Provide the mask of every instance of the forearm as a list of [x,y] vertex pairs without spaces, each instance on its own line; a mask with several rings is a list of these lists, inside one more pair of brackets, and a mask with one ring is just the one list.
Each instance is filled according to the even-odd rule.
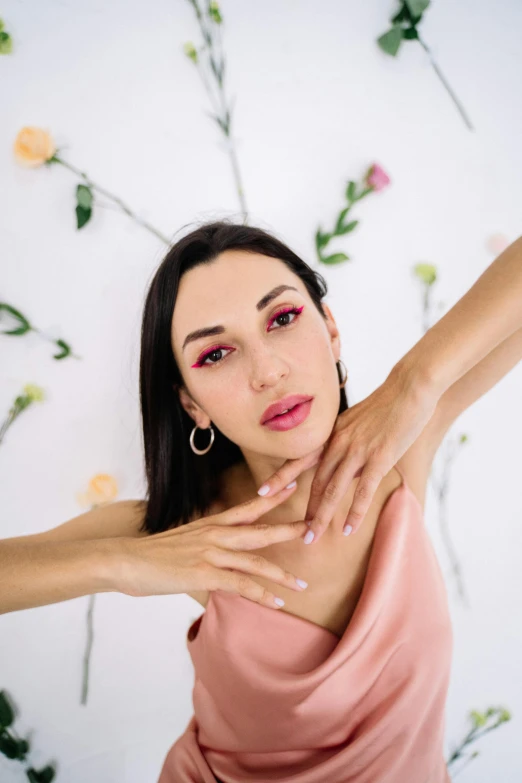
[[469,290],[413,347],[398,363],[397,367],[403,373],[421,378],[423,383],[431,388],[434,394],[438,397],[501,343],[522,327],[522,237],[519,237],[488,267]]
[[103,592],[117,592],[120,572],[119,539],[26,543],[0,541],[0,614],[59,602],[86,595]]

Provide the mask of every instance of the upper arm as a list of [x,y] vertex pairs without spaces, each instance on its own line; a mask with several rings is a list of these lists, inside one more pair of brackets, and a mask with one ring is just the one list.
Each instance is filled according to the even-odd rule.
[[499,344],[446,390],[439,400],[440,415],[448,422],[448,426],[465,410],[488,391],[510,371],[522,358],[522,327]]
[[122,500],[98,506],[67,521],[51,529],[39,533],[4,539],[3,540],[9,542],[49,542],[99,539],[125,536],[132,537],[139,537],[147,535],[147,533],[138,532],[146,510],[146,502],[141,500]]
[[504,377],[522,358],[522,328],[516,331],[498,345],[447,389],[440,397],[433,415],[416,440],[399,460],[397,464],[404,472],[406,480],[423,507],[427,482],[434,457],[448,430],[460,415]]
[[404,475],[408,485],[418,500],[424,510],[427,483],[431,470],[434,457],[450,425],[449,420],[445,417],[443,409],[437,407],[432,416],[420,434],[398,461],[397,465]]

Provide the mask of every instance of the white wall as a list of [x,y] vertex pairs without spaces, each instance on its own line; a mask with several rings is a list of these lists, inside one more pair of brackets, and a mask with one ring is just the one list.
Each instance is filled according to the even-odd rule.
[[[127,202],[171,237],[196,220],[240,215],[229,159],[196,71],[181,50],[185,40],[200,41],[190,2],[20,2],[5,0],[0,13],[15,41],[14,54],[0,58],[0,195],[2,299],[22,309],[40,328],[69,340],[82,360],[52,361],[51,345],[36,337],[0,338],[2,352],[1,419],[25,382],[39,383],[49,398],[18,418],[0,448],[2,538],[46,530],[82,512],[75,498],[93,474],[104,471],[117,477],[121,498],[140,497],[144,491],[137,386],[141,308],[146,286],[165,249],[162,243],[119,212],[99,209],[86,229],[75,231],[73,193],[78,180],[63,168],[24,170],[10,152],[22,125],[47,127],[63,150],[63,156]],[[354,262],[321,270],[331,286],[328,301],[341,327],[344,360],[349,370],[351,403],[369,394],[421,334],[420,292],[410,268],[420,260],[437,265],[441,277],[435,294],[450,308],[493,260],[485,240],[498,231],[512,241],[521,233],[522,178],[521,29],[522,7],[517,0],[438,2],[427,12],[421,31],[477,129],[469,133],[418,44],[407,44],[396,61],[382,54],[375,43],[396,8],[392,0],[296,2],[222,0],[229,96],[235,95],[234,130],[251,222],[274,230],[316,267],[313,238],[317,225],[328,226],[341,207],[345,185],[377,160],[393,178],[390,188],[365,200],[353,214],[363,222],[343,245]],[[0,617],[0,685],[14,696],[20,709],[19,732],[30,731],[35,766],[58,761],[57,783],[154,783],[168,748],[185,728],[191,714],[192,667],[185,644],[186,629],[202,608],[186,595],[135,599],[117,593],[97,596],[89,705],[79,705],[87,597]],[[466,711],[500,703],[512,710],[513,720],[480,742],[481,755],[462,772],[458,781],[514,783],[522,778],[519,735],[522,715],[520,590],[522,585],[521,364],[463,415],[453,428],[471,439],[455,464],[450,499],[451,526],[472,604],[470,611],[460,605],[448,573],[456,646],[447,710],[447,744],[458,741],[466,731]],[[445,572],[449,571],[437,524],[434,497],[428,497],[426,519]],[[17,765],[0,757],[0,778],[7,783],[25,780]]]

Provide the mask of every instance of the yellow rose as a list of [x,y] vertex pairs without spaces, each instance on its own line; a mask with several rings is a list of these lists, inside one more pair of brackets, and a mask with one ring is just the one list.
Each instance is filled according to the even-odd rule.
[[26,126],[20,130],[15,140],[13,151],[18,162],[27,167],[38,167],[53,156],[56,151],[56,147],[49,133],[44,130],[39,128]]
[[113,501],[118,493],[118,488],[116,480],[111,476],[107,474],[96,474],[90,481],[86,493],[77,494],[77,501],[83,506],[95,506],[104,503]]

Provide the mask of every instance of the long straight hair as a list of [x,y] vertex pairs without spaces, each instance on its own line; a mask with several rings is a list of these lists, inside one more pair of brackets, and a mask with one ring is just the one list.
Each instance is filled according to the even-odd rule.
[[[221,220],[203,224],[175,243],[168,251],[154,275],[147,292],[141,326],[140,382],[140,398],[146,481],[146,512],[139,531],[152,534],[183,525],[195,518],[203,517],[220,492],[222,473],[229,467],[244,460],[241,450],[214,425],[215,439],[210,451],[202,456],[194,453],[188,441],[195,423],[182,406],[177,390],[184,383],[173,353],[171,342],[172,319],[181,277],[191,269],[201,264],[211,264],[225,250],[236,249],[261,254],[281,260],[302,280],[318,312],[327,320],[320,301],[327,295],[327,284],[324,278],[277,238],[262,229]],[[340,387],[339,414],[349,408],[345,388]],[[204,442],[196,448],[206,448],[210,431],[204,433]],[[338,361],[337,367],[340,383],[343,379]]]

